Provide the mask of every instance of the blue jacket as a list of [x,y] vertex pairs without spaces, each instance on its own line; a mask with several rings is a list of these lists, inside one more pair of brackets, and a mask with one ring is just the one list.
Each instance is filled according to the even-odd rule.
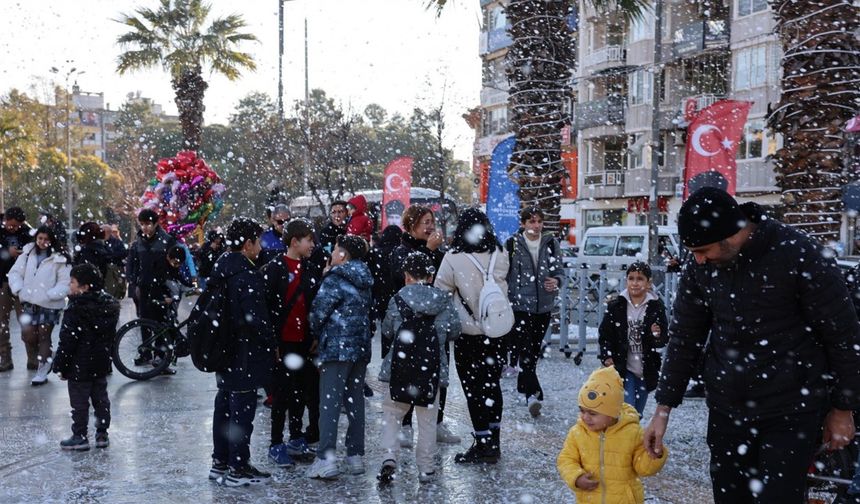
[[283,240],[283,235],[277,232],[274,228],[271,228],[261,235],[261,244],[262,250],[257,262],[261,266],[266,264],[276,257],[286,252],[287,246]]
[[372,302],[371,288],[373,281],[369,268],[360,260],[351,260],[346,263],[332,268],[324,278],[318,293],[313,302],[309,321],[311,331],[318,340],[319,355],[321,362],[343,361],[348,362],[369,362],[371,354],[370,343],[370,310]]
[[253,390],[267,385],[271,380],[273,366],[275,362],[276,339],[273,327],[270,323],[265,297],[265,287],[262,275],[251,261],[238,252],[224,253],[216,262],[208,284],[227,281],[228,304],[230,308],[231,332],[236,339],[235,355],[228,371],[216,375],[218,388],[233,391],[244,391]]

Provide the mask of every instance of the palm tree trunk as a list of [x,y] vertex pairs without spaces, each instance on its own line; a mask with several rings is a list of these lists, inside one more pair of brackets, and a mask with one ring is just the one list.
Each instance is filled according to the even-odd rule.
[[563,112],[565,102],[569,96],[571,70],[575,64],[574,41],[566,22],[570,7],[570,0],[511,0],[506,10],[511,25],[510,32],[514,41],[507,55],[507,70],[510,86],[511,125],[516,136],[516,142],[509,169],[511,175],[518,178],[520,199],[522,208],[538,206],[545,212],[545,223],[548,230],[557,231],[559,227],[561,187],[564,170],[561,160],[561,130],[567,120]]
[[175,100],[180,116],[182,131],[186,149],[196,151],[200,149],[204,107],[203,100],[208,84],[203,80],[201,66],[197,66],[184,70],[179,77],[172,80],[172,85],[175,91]]
[[842,216],[841,186],[857,178],[857,174],[847,172],[843,159],[845,139],[843,129],[845,123],[857,113],[860,90],[860,44],[854,31],[860,28],[860,10],[849,0],[817,0],[802,2],[791,0],[770,0],[777,22],[777,30],[783,46],[783,60],[782,97],[768,117],[769,127],[783,135],[784,147],[775,154],[774,159],[785,212],[784,221],[825,243],[839,240]]

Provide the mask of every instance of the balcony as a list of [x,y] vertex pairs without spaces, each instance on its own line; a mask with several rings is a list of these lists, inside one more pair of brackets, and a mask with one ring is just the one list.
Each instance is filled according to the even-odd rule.
[[504,88],[508,88],[506,82],[502,84],[496,83],[488,83],[482,88],[480,96],[480,102],[482,107],[487,108],[507,103],[508,99],[508,92]]
[[627,106],[625,97],[620,95],[613,95],[601,100],[595,100],[576,104],[573,120],[574,129],[579,130],[602,126],[623,125],[625,122],[626,108]]
[[[651,168],[636,168],[627,170],[624,177],[624,196],[630,197],[637,196],[648,196],[650,193]],[[670,196],[675,194],[675,186],[679,180],[677,174],[673,172],[660,170],[658,174],[658,195],[665,196]]]
[[728,47],[729,41],[728,24],[727,20],[717,19],[702,20],[683,26],[674,32],[672,48],[672,54],[675,58],[686,57],[711,48],[718,47]]
[[601,67],[606,68],[612,66],[621,65],[625,64],[626,58],[626,47],[618,45],[609,45],[594,50],[583,56],[582,67],[584,68]]
[[508,27],[500,28],[486,32],[481,32],[479,42],[479,54],[483,55],[491,53],[510,46],[513,41],[508,31]]
[[776,178],[772,164],[760,159],[758,160],[739,160],[737,164],[737,171],[736,192],[768,192],[777,191]]
[[601,171],[586,173],[584,177],[582,189],[580,192],[580,199],[596,199],[619,198],[623,197],[624,189],[624,172],[621,170],[611,170],[609,171]]
[[726,96],[721,94],[699,94],[701,95],[687,96],[682,99],[679,106],[679,118],[677,124],[678,127],[686,127],[695,115],[702,110],[721,100],[726,99]]

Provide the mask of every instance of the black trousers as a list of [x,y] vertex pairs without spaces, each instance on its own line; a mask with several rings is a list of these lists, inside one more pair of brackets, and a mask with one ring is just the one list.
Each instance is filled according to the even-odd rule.
[[[157,299],[158,296],[151,292],[142,290],[138,307],[139,317],[165,323],[169,323],[173,320],[171,317],[173,313],[170,306],[164,304],[163,299]],[[166,343],[163,338],[159,338],[153,343],[154,353],[158,356],[162,356]],[[149,329],[143,328],[142,332],[143,338],[147,338],[151,335]]]
[[517,386],[517,391],[527,397],[534,396],[541,401],[545,398],[536,372],[536,368],[540,358],[543,340],[551,318],[551,313],[537,314],[516,311],[515,316],[515,323],[511,332],[514,336],[518,350],[519,360],[521,371],[518,375]]
[[256,391],[230,391],[223,389],[219,389],[215,397],[213,419],[213,459],[218,461],[227,463],[232,469],[240,469],[248,464],[250,453],[250,443],[257,402]]
[[461,334],[454,346],[456,368],[464,391],[471,420],[475,432],[489,431],[491,424],[497,424],[501,422],[503,406],[503,399],[500,382],[504,356],[504,345],[503,338],[489,338],[485,336]]
[[[444,412],[447,396],[447,387],[443,387],[439,386],[439,407],[437,417],[437,425],[442,423],[444,419]],[[412,424],[414,407],[410,407],[403,419],[402,424],[404,426],[411,426]],[[446,350],[446,357],[448,365],[450,366],[450,344],[446,344],[445,348]]]
[[[271,436],[271,446],[283,443],[287,412],[289,416],[289,440],[307,437],[306,441],[313,442],[319,439],[319,372],[308,355],[309,346],[304,343],[279,342],[279,349],[281,358],[274,368],[272,383]],[[301,368],[291,369],[285,365],[285,358],[292,354],[298,355],[301,359]],[[304,411],[308,408],[309,424],[306,434],[302,431]]]
[[812,461],[816,445],[820,440],[824,416],[818,412],[792,413],[780,417],[758,420],[736,419],[711,407],[709,411],[707,440],[711,454],[711,465],[710,470],[715,504],[803,504],[806,485],[806,473]]
[[78,381],[68,380],[68,390],[72,414],[72,434],[87,437],[90,402],[93,406],[97,432],[107,432],[111,422],[110,403],[107,391],[107,382],[105,376],[92,381]]

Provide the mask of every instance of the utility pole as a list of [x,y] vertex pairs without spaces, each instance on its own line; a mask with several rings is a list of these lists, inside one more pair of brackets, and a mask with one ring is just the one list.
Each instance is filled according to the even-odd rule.
[[[71,115],[69,82],[71,75],[82,75],[85,71],[79,71],[73,66],[65,75],[65,85],[66,131],[66,151],[67,155],[66,172],[66,191],[67,231],[68,241],[67,245],[70,252],[73,247],[72,238],[74,234],[74,200],[73,189],[74,179],[72,167],[71,144],[70,129],[71,131]],[[56,67],[51,67],[51,73],[59,74],[60,70]],[[67,60],[66,63],[71,64],[72,60]]]
[[284,0],[278,0],[279,6],[279,57],[278,61],[279,65],[278,86],[278,109],[279,117],[283,124],[284,118],[283,95],[283,65],[284,43]]
[[659,242],[658,217],[659,155],[658,151],[660,144],[660,92],[662,85],[662,34],[663,0],[655,0],[654,7],[655,26],[654,31],[654,61],[652,81],[652,113],[650,158],[651,172],[648,222],[649,232],[649,241],[648,254],[649,264],[653,266],[659,265],[660,261],[658,249]]
[[310,104],[309,99],[309,88],[308,49],[308,22],[306,17],[304,20],[304,52],[305,86],[305,122],[307,130],[308,145],[308,149],[305,149],[304,157],[303,176],[303,194],[307,193],[309,189],[310,161],[311,133],[309,108]]

